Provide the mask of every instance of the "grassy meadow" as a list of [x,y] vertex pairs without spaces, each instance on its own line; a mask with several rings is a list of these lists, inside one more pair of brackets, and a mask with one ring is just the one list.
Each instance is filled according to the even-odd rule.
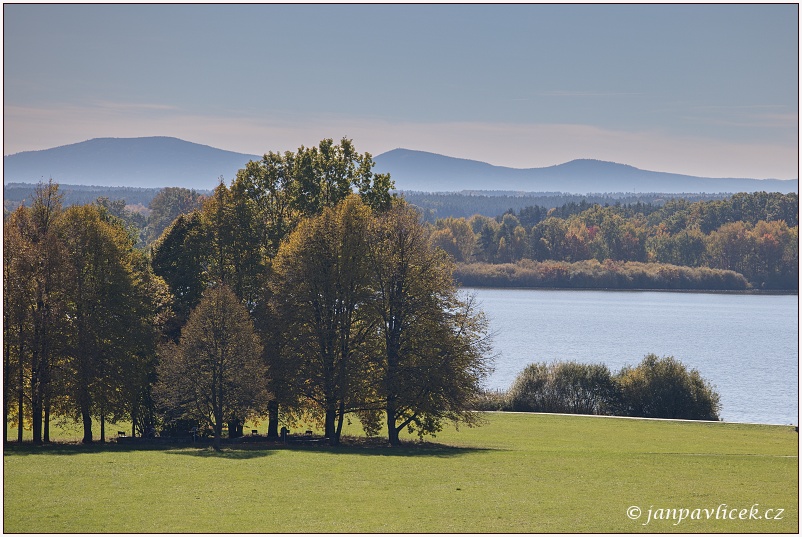
[[482,427],[445,430],[430,443],[394,449],[382,446],[344,445],[336,448],[252,443],[228,446],[219,454],[209,448],[111,444],[87,447],[67,443],[38,447],[11,444],[4,451],[4,532],[675,532],[798,532],[798,434],[790,427],[532,414],[490,413]]

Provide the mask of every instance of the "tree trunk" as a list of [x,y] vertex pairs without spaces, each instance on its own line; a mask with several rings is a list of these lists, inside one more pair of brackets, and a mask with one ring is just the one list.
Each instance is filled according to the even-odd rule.
[[398,347],[400,346],[396,331],[391,329],[391,334],[387,341],[387,354],[388,360],[387,364],[386,381],[387,398],[386,403],[386,415],[388,430],[388,440],[391,446],[395,446],[399,445],[399,440],[398,429],[396,425],[397,414],[396,399],[397,395],[396,382],[396,377],[398,365]]
[[137,407],[136,403],[135,403],[132,408],[131,413],[131,437],[134,438],[136,437],[136,433],[137,411]]
[[100,443],[105,443],[105,413],[101,411],[100,422]]
[[391,446],[395,446],[399,445],[399,432],[396,426],[396,416],[395,409],[388,400],[388,403],[386,411],[387,415],[388,437],[389,442]]
[[51,405],[49,397],[45,399],[44,412],[43,438],[44,443],[50,443],[50,415]]
[[324,433],[326,438],[328,438],[330,445],[337,445],[339,438],[336,437],[335,422],[336,424],[336,408],[332,404],[328,404],[326,409]]
[[343,426],[345,410],[345,406],[344,401],[341,401],[338,414],[338,418],[336,432],[335,431],[336,444],[339,444],[340,439]]
[[25,353],[24,338],[24,324],[20,319],[18,330],[19,335],[18,360],[19,371],[18,372],[18,402],[18,423],[17,440],[20,444],[23,440],[24,405],[24,357]]
[[279,408],[278,401],[274,399],[268,403],[268,429],[267,434],[268,438],[277,438],[278,436]]
[[6,337],[5,330],[8,330],[8,321],[5,308],[4,310],[4,357],[3,380],[3,420],[4,424],[3,435],[3,445],[5,446],[8,441],[8,419],[9,413],[11,382],[10,384],[11,369],[10,360],[11,350],[10,337]]
[[22,363],[22,351],[20,351],[19,385],[18,388],[18,430],[17,440],[20,444],[23,440],[24,404],[24,373]]
[[44,359],[42,351],[43,333],[41,311],[43,307],[42,302],[40,297],[33,315],[33,339],[31,377],[31,393],[32,429],[33,441],[36,445],[42,443],[43,396],[44,384],[44,373],[43,366]]
[[81,414],[82,414],[83,428],[84,434],[82,442],[86,444],[92,443],[93,439],[92,430],[92,423],[90,411],[88,403],[82,403]]
[[217,451],[221,451],[222,433],[222,421],[215,422],[214,430],[215,434],[213,447]]
[[32,400],[32,416],[33,422],[32,426],[33,442],[37,444],[42,443],[42,433],[43,411],[42,403],[40,397],[37,395],[33,395]]
[[32,425],[32,430],[33,442],[36,444],[42,443],[42,415],[43,411],[41,393],[41,385],[40,372],[38,366],[38,362],[39,358],[37,350],[34,348],[32,359],[31,386],[30,385],[31,399]]

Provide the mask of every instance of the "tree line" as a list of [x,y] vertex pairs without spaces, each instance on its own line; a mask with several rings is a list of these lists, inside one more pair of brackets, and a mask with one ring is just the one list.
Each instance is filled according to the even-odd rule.
[[486,321],[472,300],[459,294],[453,278],[454,262],[432,242],[432,230],[422,224],[415,208],[392,195],[390,175],[372,173],[372,156],[358,153],[348,138],[336,145],[331,139],[295,152],[269,153],[240,170],[229,187],[223,182],[207,197],[177,189],[164,191],[164,214],[175,210],[176,218],[155,220],[147,233],[159,236],[148,248],[142,248],[142,230],[125,219],[124,208],[104,198],[92,204],[62,208],[57,184],[40,184],[30,207],[19,206],[4,222],[4,420],[16,424],[18,441],[25,426],[32,428],[34,442],[49,441],[49,423],[55,416],[82,422],[85,442],[93,441],[93,420],[99,421],[103,441],[106,423],[130,419],[135,437],[154,428],[211,427],[218,447],[224,423],[234,435],[248,418],[268,415],[268,436],[278,436],[278,425],[303,417],[319,420],[331,444],[338,444],[345,420],[356,415],[369,434],[378,434],[384,423],[390,444],[399,443],[399,432],[406,428],[423,435],[438,432],[444,420],[476,422],[469,408],[489,367]]
[[[536,207],[545,211],[573,204],[626,205],[650,205],[658,207],[673,199],[683,199],[693,202],[719,200],[729,197],[731,193],[706,194],[702,193],[669,194],[661,193],[622,193],[572,194],[560,192],[522,192],[481,190],[477,191],[443,192],[427,192],[405,191],[401,193],[406,200],[420,209],[424,221],[434,224],[438,219],[450,218],[468,218],[477,214],[494,218],[507,212],[515,213]],[[531,226],[536,222],[525,224]]]
[[526,260],[574,263],[591,260],[665,264],[686,267],[717,269],[740,273],[754,289],[798,289],[799,242],[798,237],[798,195],[759,192],[751,194],[740,193],[723,200],[690,202],[686,200],[672,200],[660,206],[642,203],[607,205],[574,202],[552,209],[536,206],[508,212],[496,218],[475,215],[470,218],[447,218],[436,221],[435,242],[461,263],[504,264]]

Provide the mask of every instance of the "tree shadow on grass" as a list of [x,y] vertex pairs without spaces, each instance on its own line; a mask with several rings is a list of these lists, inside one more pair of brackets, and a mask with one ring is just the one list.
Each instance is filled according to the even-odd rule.
[[159,451],[166,452],[177,449],[203,449],[206,445],[194,445],[190,442],[168,441],[145,441],[137,439],[136,441],[130,441],[123,443],[114,441],[105,443],[95,442],[88,444],[77,442],[52,442],[43,444],[9,442],[4,447],[3,456],[53,455],[74,455],[98,453],[121,453],[151,451]]
[[28,442],[20,444],[13,442],[4,446],[4,456],[51,455],[73,455],[97,453],[119,453],[149,451],[159,451],[170,454],[207,458],[219,458],[235,460],[244,460],[267,456],[277,450],[326,453],[334,455],[342,454],[395,457],[429,457],[446,458],[496,450],[491,448],[461,447],[429,442],[405,442],[398,446],[390,446],[384,441],[376,439],[362,439],[344,438],[340,445],[331,446],[318,439],[311,440],[295,439],[284,443],[277,441],[239,443],[233,442],[225,443],[220,451],[215,451],[208,442],[203,443],[171,442],[150,442],[144,441],[119,443],[115,442],[86,444],[76,443],[51,443],[38,445]]
[[496,450],[489,448],[452,446],[433,442],[423,442],[411,441],[403,442],[398,446],[390,446],[385,439],[371,438],[373,439],[344,437],[339,445],[331,446],[325,443],[320,439],[309,441],[299,440],[291,441],[286,444],[278,444],[277,449],[304,451],[312,451],[322,453],[329,453],[333,455],[342,454],[395,457],[438,457],[445,458]]
[[245,446],[241,445],[237,446],[225,446],[220,450],[216,450],[211,447],[199,447],[191,446],[180,449],[173,449],[165,451],[167,454],[174,455],[193,456],[193,457],[236,460],[245,460],[259,458],[267,456],[271,454],[272,450],[254,445]]

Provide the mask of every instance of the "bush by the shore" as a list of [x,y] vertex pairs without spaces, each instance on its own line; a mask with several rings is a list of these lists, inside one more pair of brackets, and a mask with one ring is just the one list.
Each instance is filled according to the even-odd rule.
[[508,391],[486,391],[476,403],[477,409],[484,410],[605,415],[719,421],[720,397],[713,387],[694,369],[690,369],[672,356],[660,358],[650,353],[635,367],[625,367],[614,375],[604,364],[581,364],[576,362],[534,363],[526,367],[517,377]]

